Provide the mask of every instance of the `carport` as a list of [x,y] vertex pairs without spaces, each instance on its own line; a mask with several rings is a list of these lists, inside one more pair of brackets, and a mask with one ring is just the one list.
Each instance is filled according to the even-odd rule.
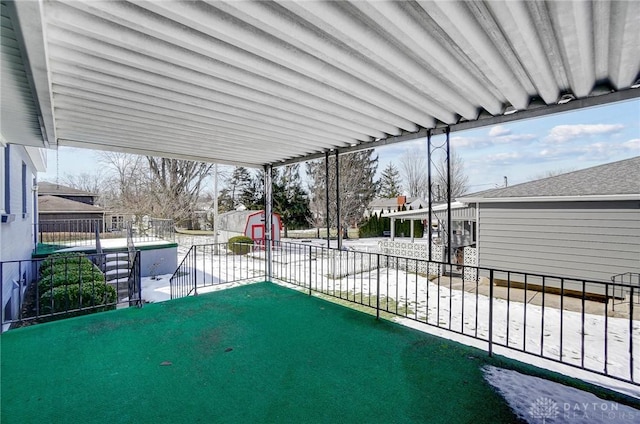
[[[2,1],[2,142],[50,148],[69,146],[117,151],[265,168],[341,154],[423,137],[447,133],[446,152],[451,132],[637,98],[640,67],[640,3],[624,1],[497,1],[479,2],[389,1],[371,2],[129,1]],[[270,217],[270,172],[266,172],[267,213]]]

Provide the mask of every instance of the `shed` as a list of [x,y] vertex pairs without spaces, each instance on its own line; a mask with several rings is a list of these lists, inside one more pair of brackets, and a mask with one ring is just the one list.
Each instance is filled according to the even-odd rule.
[[[252,238],[256,244],[264,244],[265,236],[265,210],[245,210],[243,211],[231,211],[219,215],[217,226],[221,242],[227,242],[231,237],[238,236],[246,236]],[[283,228],[281,218],[279,214],[273,213],[272,222],[272,238],[274,242],[280,241],[280,230]]]

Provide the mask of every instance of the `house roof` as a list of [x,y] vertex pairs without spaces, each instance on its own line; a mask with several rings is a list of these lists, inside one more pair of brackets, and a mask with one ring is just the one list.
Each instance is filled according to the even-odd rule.
[[456,200],[463,202],[480,202],[492,200],[521,200],[547,198],[554,200],[580,200],[616,198],[640,199],[640,156],[628,159],[550,177],[498,189],[493,189],[463,196]]
[[2,137],[11,142],[39,146],[72,146],[250,166],[277,165],[321,157],[328,151],[349,152],[427,136],[428,132],[458,131],[639,97],[640,49],[637,31],[640,2],[488,1],[298,1],[276,2],[225,1],[149,2],[103,1],[2,1]]
[[[456,201],[451,203],[452,217],[455,220],[475,220],[475,206],[471,206],[461,202]],[[427,207],[426,209],[422,209],[385,213],[382,214],[383,217],[411,220],[429,220],[429,211]],[[438,218],[442,220],[446,219],[446,215],[448,207],[448,203],[440,203],[433,205],[431,217],[433,219]]]
[[[369,208],[375,208],[398,207],[398,198],[379,198],[372,200],[369,204]],[[413,202],[420,199],[416,197],[407,197],[404,204],[408,204]]]
[[43,195],[38,197],[38,213],[90,213],[103,214],[104,210],[103,208],[55,196],[49,195]]
[[92,193],[85,191],[53,183],[47,182],[38,182],[38,194],[42,196],[43,195],[65,196],[78,196],[95,197],[96,195]]

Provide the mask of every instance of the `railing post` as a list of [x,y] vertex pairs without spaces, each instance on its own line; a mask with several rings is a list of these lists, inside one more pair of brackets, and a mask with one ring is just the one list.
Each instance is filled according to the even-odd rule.
[[311,283],[312,285],[312,247],[311,245],[307,246],[309,247],[309,296],[311,296],[312,292],[312,288]]
[[194,296],[198,296],[197,289],[197,267],[196,269],[197,263],[197,249],[194,245],[193,258],[193,263],[192,270],[193,274],[194,292]]
[[489,315],[488,344],[488,353],[491,358],[493,351],[492,341],[493,335],[493,305],[494,291],[493,287],[494,283],[494,270],[492,269],[490,270],[489,293]]
[[376,319],[379,320],[380,314],[380,253],[376,254],[377,258],[376,279],[376,286],[377,284],[376,293]]
[[141,284],[141,251],[137,250],[136,253],[135,275],[136,279],[136,288],[138,292],[138,307],[142,307],[143,305],[142,293]]

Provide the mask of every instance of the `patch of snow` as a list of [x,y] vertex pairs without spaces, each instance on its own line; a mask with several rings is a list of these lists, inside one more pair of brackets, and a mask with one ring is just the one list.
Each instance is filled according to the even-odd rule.
[[504,397],[510,407],[518,417],[531,424],[546,423],[584,423],[595,424],[632,423],[640,421],[640,411],[631,407],[611,401],[601,399],[591,393],[540,378],[519,373],[515,371],[485,365],[483,369],[485,380]]

